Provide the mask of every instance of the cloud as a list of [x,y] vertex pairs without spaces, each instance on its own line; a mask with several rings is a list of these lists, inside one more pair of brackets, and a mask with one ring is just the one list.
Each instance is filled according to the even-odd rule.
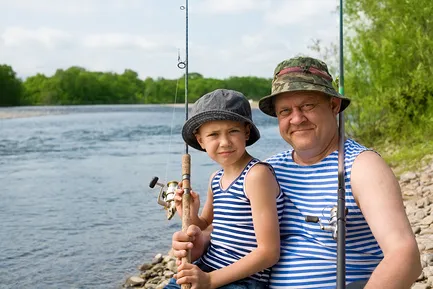
[[11,1],[7,0],[0,0],[0,4],[4,10],[37,11],[45,13],[56,14],[78,15],[89,14],[103,10],[110,10],[115,9],[115,11],[122,10],[130,10],[139,8],[144,10],[149,6],[149,1],[133,0],[64,0],[60,1],[56,0],[15,0]]
[[21,47],[37,45],[49,49],[58,49],[66,47],[70,45],[72,40],[72,36],[68,33],[57,29],[44,27],[33,29],[27,29],[20,27],[7,27],[1,37],[3,42],[6,47]]
[[51,0],[40,0],[36,1],[32,0],[16,0],[12,1],[5,1],[6,9],[12,9],[34,11],[40,11],[46,13],[76,14],[90,13],[96,10],[97,6],[93,3],[91,3],[95,1],[77,0],[65,0],[61,1]]
[[142,36],[126,34],[114,33],[107,33],[103,34],[96,34],[85,36],[83,41],[83,45],[90,48],[102,48],[125,49],[132,49],[137,48],[149,50],[154,50],[159,46],[156,42],[148,40]]
[[259,10],[263,9],[269,5],[270,1],[268,0],[221,0],[217,1],[213,0],[206,0],[199,3],[197,10],[201,13],[216,14],[233,14],[246,13],[253,10]]
[[[184,14],[179,11],[179,6],[185,4],[184,0],[169,1],[165,0],[38,0],[0,0],[0,63],[10,63],[20,76],[27,76],[42,72],[50,75],[58,68],[66,69],[74,64],[92,70],[122,72],[126,68],[136,70],[141,77],[162,77],[169,78],[181,76],[185,72],[177,68],[178,49],[182,60],[185,58],[185,39]],[[330,43],[338,34],[338,16],[331,13],[337,5],[337,0],[190,0],[189,45],[189,70],[201,73],[207,77],[227,77],[231,75],[252,75],[270,77],[275,65],[282,59],[302,53],[309,53],[307,46],[312,43],[310,39],[321,39],[323,43]]]
[[330,15],[336,8],[337,4],[338,4],[336,0],[332,1],[320,0],[312,0],[308,1],[302,0],[304,1],[276,1],[272,10],[268,10],[265,14],[264,19],[266,23],[276,26],[285,26],[293,24],[297,24],[306,23],[314,24],[319,17],[326,15],[328,19]]

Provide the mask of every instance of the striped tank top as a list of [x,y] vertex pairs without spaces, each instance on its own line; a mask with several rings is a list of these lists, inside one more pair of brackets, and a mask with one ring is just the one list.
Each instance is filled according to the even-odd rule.
[[[284,214],[280,224],[281,232],[281,254],[279,262],[272,269],[272,274],[270,282],[270,288],[336,288],[336,265],[337,243],[332,237],[332,232],[321,230],[319,224],[305,222],[305,216],[310,215],[319,217],[323,225],[329,225],[330,211],[333,206],[337,204],[338,174],[338,151],[334,151],[319,163],[308,166],[300,166],[292,160],[292,149],[272,157],[266,161],[273,166],[285,198]],[[354,199],[351,189],[351,168],[356,157],[367,148],[348,138],[345,143],[345,174],[346,206],[349,211],[347,218],[346,253],[346,279],[347,283],[359,280],[368,280],[372,272],[383,258],[383,254],[368,225]]]
[[[245,194],[244,181],[245,177],[251,168],[258,163],[262,163],[257,159],[252,159],[246,166],[240,175],[230,185],[226,190],[222,189],[220,180],[225,172],[222,170],[218,171],[212,180],[211,184],[213,195],[213,210],[214,216],[210,244],[205,254],[201,257],[201,261],[205,264],[215,269],[219,269],[227,266],[237,261],[248,254],[257,247],[250,202]],[[269,282],[270,269],[266,269],[249,277],[262,282]],[[283,213],[284,200],[282,192],[280,192],[276,198],[278,216],[280,221]]]

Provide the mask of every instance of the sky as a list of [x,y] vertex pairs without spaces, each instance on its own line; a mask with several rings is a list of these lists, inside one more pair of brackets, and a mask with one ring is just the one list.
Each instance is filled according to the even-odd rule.
[[[58,69],[66,69],[72,66],[79,66],[91,71],[97,71],[121,73],[127,68],[137,72],[140,78],[153,77],[178,78],[186,71],[177,68],[178,54],[184,61],[186,49],[185,11],[179,8],[185,4],[185,0],[0,0],[0,64],[10,64],[19,77],[24,78],[40,73],[50,76]],[[282,60],[299,55],[321,56],[309,48],[315,39],[320,39],[324,46],[338,42],[338,15],[336,11],[339,0],[188,0],[188,48],[189,72],[197,72],[205,77],[222,78],[233,76],[254,76],[271,78],[275,66]]]

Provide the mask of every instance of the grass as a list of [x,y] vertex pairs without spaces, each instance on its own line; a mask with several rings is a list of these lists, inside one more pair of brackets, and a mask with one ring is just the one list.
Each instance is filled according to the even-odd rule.
[[415,144],[410,144],[395,146],[391,146],[388,144],[382,144],[377,147],[373,148],[380,153],[385,160],[391,167],[396,175],[398,176],[405,172],[410,171],[415,171],[419,169],[432,162],[433,158],[433,141],[429,140],[425,140],[424,142]]

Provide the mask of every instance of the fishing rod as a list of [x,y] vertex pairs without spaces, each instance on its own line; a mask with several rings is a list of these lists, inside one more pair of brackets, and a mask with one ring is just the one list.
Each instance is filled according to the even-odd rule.
[[[330,211],[329,225],[322,225],[319,217],[315,216],[306,216],[305,221],[310,222],[319,223],[321,229],[327,231],[331,231],[333,239],[337,241],[336,289],[346,289],[346,216],[348,213],[345,202],[345,171],[344,162],[345,158],[344,147],[345,140],[344,119],[344,113],[342,110],[338,116],[338,133],[339,137],[338,148],[338,180],[337,205],[332,207]],[[344,66],[343,43],[343,0],[340,0],[339,15],[340,20],[339,31],[339,93],[344,96]],[[348,287],[353,289],[361,287],[354,287],[362,284],[360,283]]]
[[[346,217],[347,211],[345,201],[345,170],[344,163],[345,157],[344,146],[345,140],[344,117],[344,112],[342,111],[338,115],[339,131],[338,162],[338,188],[337,211],[337,280],[336,284],[338,289],[342,289],[346,288]],[[344,66],[343,43],[344,45],[343,36],[343,0],[340,0],[340,5],[339,10],[340,14],[339,47],[339,93],[344,96]]]
[[[185,142],[185,151],[182,157],[182,188],[183,192],[182,199],[182,231],[186,232],[191,223],[190,216],[191,191],[190,180],[191,158],[188,150],[189,148]],[[167,211],[167,219],[170,220],[174,215],[176,210],[175,205],[174,198],[178,183],[177,181],[169,181],[166,185],[158,182],[159,178],[157,177],[153,177],[148,187],[154,188],[157,184],[161,189],[157,201],[159,205],[163,206]],[[185,81],[185,121],[188,121],[188,78],[189,74],[188,69],[189,62],[188,61],[188,0],[186,0],[185,5],[180,6],[180,9],[185,11],[185,48],[186,52],[184,61],[181,60],[180,53],[178,56],[178,63],[177,65],[179,69],[185,69],[184,79]],[[186,257],[182,258],[182,263],[191,263],[191,252],[189,249]],[[191,289],[191,284],[182,284],[181,289]]]
[[[182,200],[182,231],[186,232],[188,228],[191,223],[190,216],[191,189],[190,184],[190,179],[191,157],[188,151],[188,145],[189,144],[185,143],[185,152],[182,157],[182,187],[183,191]],[[188,119],[188,70],[189,66],[188,57],[188,0],[185,0],[185,6],[180,6],[180,10],[185,10],[185,58],[184,62],[179,62],[177,66],[181,69],[185,69],[185,121],[189,120]],[[191,263],[191,252],[189,249],[187,252],[187,256],[182,258],[182,263]],[[183,289],[187,289],[191,288],[191,284],[182,284],[181,287]]]

